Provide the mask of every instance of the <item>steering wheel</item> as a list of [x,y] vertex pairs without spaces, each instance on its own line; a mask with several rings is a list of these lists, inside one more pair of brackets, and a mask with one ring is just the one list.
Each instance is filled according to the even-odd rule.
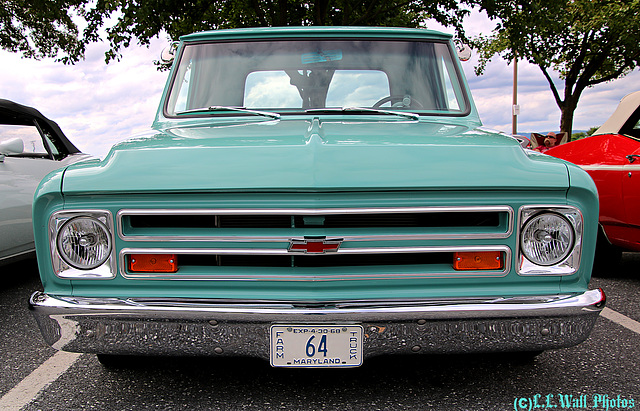
[[411,107],[418,108],[423,108],[424,106],[420,101],[409,95],[391,95],[378,100],[373,106],[373,108],[378,108],[384,104],[390,101],[392,107],[403,108],[407,108]]

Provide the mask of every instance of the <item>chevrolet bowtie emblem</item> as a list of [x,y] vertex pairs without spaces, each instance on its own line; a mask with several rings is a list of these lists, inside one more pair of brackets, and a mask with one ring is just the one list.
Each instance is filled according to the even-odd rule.
[[306,237],[303,239],[291,239],[288,251],[293,253],[316,254],[321,254],[337,252],[343,240],[344,239],[328,239],[325,237],[320,237],[316,238],[312,237]]

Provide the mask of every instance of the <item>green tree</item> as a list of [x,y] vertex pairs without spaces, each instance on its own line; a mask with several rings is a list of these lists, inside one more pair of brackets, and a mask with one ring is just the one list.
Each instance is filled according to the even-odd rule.
[[571,137],[571,141],[574,141],[583,138],[591,136],[599,129],[599,126],[595,126],[597,127],[593,127],[589,128],[586,132],[583,132],[573,133]]
[[[119,51],[133,42],[144,45],[149,44],[150,39],[164,32],[173,40],[192,32],[214,29],[250,27],[317,25],[336,25],[353,26],[357,25],[418,27],[427,19],[432,18],[445,25],[454,25],[462,36],[462,17],[469,14],[468,10],[461,8],[456,0],[440,0],[436,2],[427,0],[244,0],[98,0],[86,15],[88,26],[84,33],[87,42],[98,40],[100,28],[105,26],[110,47],[106,55],[107,62],[119,58]],[[115,19],[115,24],[106,24]]]
[[[480,0],[481,6],[491,18],[497,20],[497,27],[490,36],[481,36],[473,40],[480,53],[480,60],[475,73],[482,74],[489,59],[497,55],[511,62],[516,56],[538,66],[547,80],[561,113],[560,130],[571,134],[574,115],[581,95],[586,88],[624,76],[640,65],[640,0],[511,0],[507,1],[493,0]],[[559,91],[552,79],[552,71],[558,72],[564,83],[564,89]]]
[[[120,51],[132,44],[148,45],[151,39],[165,33],[172,39],[177,39],[182,35],[198,31],[223,28],[301,25],[392,26],[419,27],[428,19],[434,19],[445,26],[454,26],[463,39],[462,18],[470,13],[456,0],[212,0],[0,0],[0,48],[21,53],[26,57],[36,58],[53,57],[66,63],[75,63],[84,57],[86,46],[92,42],[101,41],[105,34],[110,47],[105,56],[107,62],[120,58]],[[461,0],[469,3],[476,0]],[[80,32],[78,26],[85,27]]]
[[39,59],[46,57],[51,57],[66,62],[76,62],[84,55],[85,46],[79,36],[79,29],[71,17],[80,13],[85,0],[0,0],[0,48],[13,52],[19,52],[26,57]]

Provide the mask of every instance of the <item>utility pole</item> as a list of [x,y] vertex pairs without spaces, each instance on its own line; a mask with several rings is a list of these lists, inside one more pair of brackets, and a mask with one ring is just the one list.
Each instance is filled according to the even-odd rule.
[[519,115],[520,109],[517,100],[517,54],[515,54],[513,62],[513,91],[512,114],[512,134],[515,135],[517,134],[517,116]]

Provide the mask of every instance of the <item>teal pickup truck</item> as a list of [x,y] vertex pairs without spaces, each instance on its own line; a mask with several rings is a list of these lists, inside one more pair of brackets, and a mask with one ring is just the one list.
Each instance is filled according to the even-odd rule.
[[148,133],[116,145],[104,159],[75,164],[46,176],[35,195],[33,217],[38,260],[44,292],[34,292],[29,303],[47,343],[59,350],[94,353],[105,363],[131,355],[220,355],[261,357],[277,367],[352,367],[375,355],[392,354],[518,351],[529,353],[579,344],[587,338],[605,302],[601,289],[588,290],[597,231],[598,201],[595,185],[587,174],[571,163],[523,149],[513,137],[483,129],[449,35],[422,29],[313,27],[215,30],[183,36],[175,51],[175,59],[153,126]]

